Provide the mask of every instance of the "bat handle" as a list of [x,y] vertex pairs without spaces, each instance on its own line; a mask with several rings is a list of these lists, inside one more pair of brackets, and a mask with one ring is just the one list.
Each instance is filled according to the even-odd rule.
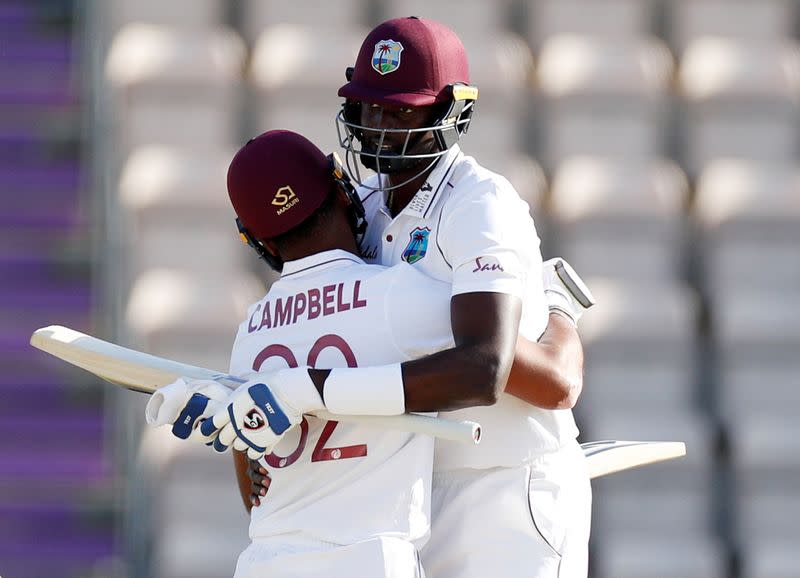
[[472,421],[452,421],[430,416],[411,413],[394,416],[373,416],[332,414],[325,411],[317,411],[312,414],[321,419],[375,426],[380,428],[391,429],[426,435],[458,442],[476,444],[480,442],[482,430],[480,424]]

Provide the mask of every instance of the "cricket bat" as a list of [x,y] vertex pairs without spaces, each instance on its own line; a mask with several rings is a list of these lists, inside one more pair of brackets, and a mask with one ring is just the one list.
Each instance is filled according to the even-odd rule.
[[[38,329],[32,335],[30,341],[31,345],[75,366],[79,367],[115,385],[149,394],[181,377],[213,380],[234,390],[248,379],[159,357],[120,346],[62,326],[54,325]],[[419,414],[406,414],[395,416],[334,415],[322,410],[312,414],[322,419],[371,425],[473,444],[479,443],[481,435],[480,425],[471,421],[452,421]]]
[[678,458],[686,455],[686,448],[685,443],[677,441],[636,441],[606,440],[600,441],[587,442],[580,445],[588,462],[590,477],[592,479],[626,470],[628,470],[655,463]]
[[[149,394],[181,377],[213,380],[234,389],[247,380],[240,377],[159,357],[117,345],[62,326],[54,325],[35,330],[30,339],[31,345],[75,366],[79,367],[115,385]],[[683,442],[655,442],[610,440],[583,443],[582,448],[588,461],[590,477],[594,478],[683,456],[687,452]],[[396,416],[357,416],[335,415],[325,412],[315,412],[314,416],[324,419],[360,423],[475,444],[479,443],[481,435],[480,425],[470,421],[457,422],[423,415],[407,414]]]

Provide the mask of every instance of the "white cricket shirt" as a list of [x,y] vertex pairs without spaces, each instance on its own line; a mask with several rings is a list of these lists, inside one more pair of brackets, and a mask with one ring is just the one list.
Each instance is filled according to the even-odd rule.
[[[241,375],[255,371],[268,372],[295,366],[326,368],[379,365],[405,361],[453,346],[449,315],[450,288],[405,265],[388,268],[367,264],[351,253],[336,250],[285,263],[282,274],[264,298],[250,307],[247,319],[240,325],[233,349],[230,372]],[[388,535],[413,541],[420,548],[429,533],[430,484],[434,443],[430,437],[306,417],[302,425],[291,430],[264,461],[272,479],[268,497],[251,514],[250,539],[303,538],[342,544]]]
[[[519,333],[531,341],[537,341],[546,328],[549,314],[543,291],[540,243],[528,206],[505,178],[482,167],[471,157],[465,156],[457,145],[441,158],[429,177],[404,210],[393,219],[386,206],[386,195],[368,188],[378,186],[377,176],[373,176],[360,191],[365,207],[368,224],[361,250],[368,261],[389,265],[405,262],[427,275],[452,285],[452,295],[473,292],[501,292],[521,297],[523,304]],[[571,410],[548,410],[535,407],[508,394],[502,394],[496,405],[439,413],[440,417],[456,420],[467,419],[478,421],[483,427],[482,442],[477,446],[437,440],[434,468],[438,470],[514,466],[558,449],[578,435]]]

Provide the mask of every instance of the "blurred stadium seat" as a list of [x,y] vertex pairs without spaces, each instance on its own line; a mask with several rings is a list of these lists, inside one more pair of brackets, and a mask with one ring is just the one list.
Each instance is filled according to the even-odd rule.
[[[796,407],[800,397],[800,359],[797,354],[800,349],[800,310],[796,305],[800,290],[798,286],[779,287],[759,292],[734,290],[722,291],[712,299],[720,386],[720,404],[717,411],[729,418],[751,415],[767,415],[782,408]],[[768,394],[764,391],[768,383]]]
[[611,157],[572,157],[561,163],[554,172],[548,208],[556,229],[554,235],[560,251],[586,276],[612,276],[619,279],[649,281],[671,281],[679,278],[685,261],[685,209],[688,202],[689,188],[686,176],[675,163],[664,159],[631,160]]
[[[318,34],[325,35],[338,31],[348,34],[359,46],[362,39],[359,32],[367,23],[369,0],[341,0],[334,2],[327,0],[305,0],[301,2],[288,2],[284,0],[244,0],[243,16],[241,20],[243,33],[248,42],[255,43],[265,29],[278,25],[310,27]],[[321,65],[316,71],[323,74],[327,72]],[[288,50],[285,56],[290,57]],[[324,57],[320,52],[317,56]]]
[[[662,413],[679,414],[692,410],[696,401],[695,370],[697,350],[696,327],[698,312],[698,300],[690,288],[676,283],[636,283],[626,284],[589,277],[594,295],[600,305],[590,311],[582,320],[580,331],[585,346],[586,384],[579,409],[601,417],[607,412],[626,411],[633,415]],[[595,435],[611,435],[598,431]]]
[[[512,0],[437,0],[433,2],[426,0],[380,0],[382,17],[389,18],[411,16],[426,18],[443,23],[456,32],[463,42],[467,45],[505,31],[508,27]],[[475,53],[469,52],[471,57]]]
[[[800,175],[796,165],[735,159],[721,159],[709,164],[700,174],[693,210],[702,242],[700,250],[705,290],[710,303],[718,361],[719,399],[718,412],[730,419],[736,416],[771,413],[775,407],[797,407],[800,364],[796,354],[800,343],[800,319],[796,305],[800,290],[800,261],[797,248],[800,244],[800,206],[797,201]],[[770,397],[763,397],[763,383],[771,383]]]
[[156,213],[163,210],[210,211],[231,210],[226,189],[224,183],[229,162],[234,153],[233,149],[214,151],[191,152],[173,147],[153,145],[135,150],[128,158],[121,172],[120,183],[120,196],[124,205],[131,210],[144,213]]
[[[797,165],[729,158],[714,160],[703,169],[698,179],[692,211],[700,230],[705,282],[712,294],[730,288],[758,290],[784,286],[788,289],[787,300],[800,289],[800,260],[796,249],[800,246],[800,202],[800,169]],[[753,274],[761,270],[764,274]]]
[[[470,81],[479,87],[479,106],[482,106],[485,98],[514,97],[521,97],[529,82],[533,71],[533,57],[530,49],[522,37],[509,32],[498,32],[489,38],[485,37],[465,42],[465,47],[470,57]],[[517,115],[521,112],[514,110]]]
[[796,3],[790,0],[671,0],[671,26],[674,43],[680,53],[696,39],[706,36],[713,36],[744,40],[749,43],[756,43],[790,37],[793,31]]
[[128,23],[137,22],[148,24],[156,24],[179,29],[204,29],[222,23],[224,19],[226,7],[226,0],[170,0],[166,2],[159,0],[110,0],[106,9],[109,16],[110,29],[114,31]]
[[470,59],[470,82],[479,88],[479,96],[472,122],[467,135],[463,138],[462,145],[466,153],[485,162],[492,159],[514,158],[524,156],[526,137],[524,130],[527,125],[520,120],[526,117],[527,89],[533,69],[533,56],[528,46],[522,38],[514,34],[497,32],[494,36],[465,44],[468,54],[476,56]]
[[251,69],[251,77],[256,85],[269,93],[284,91],[296,93],[315,92],[324,89],[332,91],[335,99],[338,88],[346,82],[345,69],[354,64],[360,45],[360,37],[367,32],[361,29],[349,30],[330,29],[319,30],[309,26],[279,24],[265,28],[258,38],[253,50]]
[[596,572],[599,578],[676,578],[729,578],[727,571],[727,557],[722,544],[717,540],[706,537],[673,538],[667,542],[656,537],[648,538],[640,534],[615,537],[599,537],[598,542],[602,544],[603,552],[599,555]]
[[[143,439],[141,449],[142,463],[158,481],[158,490],[153,507],[156,513],[152,521],[152,529],[164,528],[154,546],[153,566],[162,578],[194,578],[200,576],[232,576],[239,553],[248,545],[248,516],[238,492],[231,456],[216,454],[199,444],[181,444],[165,429],[148,429]],[[209,531],[197,531],[209,526],[209,519],[214,521]],[[187,509],[186,504],[203,505]]]
[[651,0],[528,0],[527,5],[527,37],[533,46],[538,47],[550,37],[556,35],[587,35],[619,38],[646,36],[650,32],[653,25],[655,1]]
[[560,35],[551,37],[543,46],[539,57],[538,80],[544,94],[557,98],[576,96],[652,97],[661,95],[668,89],[672,76],[673,63],[669,49],[655,37],[642,37],[615,39],[582,35]]
[[764,161],[791,162],[797,158],[800,148],[796,127],[800,117],[800,44],[790,40],[768,41],[758,43],[714,37],[701,37],[692,41],[686,49],[679,71],[679,87],[687,106],[684,142],[686,161],[692,175],[713,159],[721,157],[739,157]]
[[241,243],[234,221],[235,215],[230,206],[225,185],[227,166],[234,153],[230,151],[188,153],[182,149],[154,145],[134,151],[123,168],[120,180],[120,205],[126,215],[125,221],[130,227],[131,242],[130,263],[134,272],[142,272],[151,268],[170,267],[206,274],[212,262],[214,275],[222,275],[245,268],[250,256]]
[[741,575],[750,578],[795,578],[797,571],[797,540],[789,538],[785,539],[763,539],[752,535],[743,546],[743,554],[744,562]]
[[734,502],[737,514],[736,540],[749,571],[745,576],[787,576],[788,546],[794,544],[796,563],[796,545],[800,539],[800,497],[796,491],[800,481],[800,428],[797,423],[795,411],[785,404],[771,413],[755,417],[740,417],[728,420],[735,491]]
[[255,96],[255,108],[258,125],[252,134],[280,128],[293,130],[304,135],[326,152],[339,151],[335,122],[342,101],[337,95],[338,88],[346,82],[345,69],[354,65],[362,37],[367,31],[330,29],[326,30],[290,25],[276,25],[263,30],[254,48],[250,73],[251,80],[257,89]]
[[113,40],[108,54],[107,67],[108,78],[113,85],[123,89],[141,85],[173,86],[191,88],[227,86],[239,79],[245,55],[242,40],[232,29],[214,28],[198,30],[181,30],[162,26],[136,23],[127,25],[117,33]]
[[667,95],[673,72],[672,57],[665,43],[653,37],[617,38],[571,35],[551,36],[543,45],[539,56],[536,82],[544,100],[541,114],[543,149],[542,153],[548,165],[553,165],[572,155],[602,155],[638,159],[658,156],[664,152],[668,106]]
[[[502,150],[484,146],[480,156],[480,161],[483,166],[506,177],[519,194],[521,198],[527,202],[537,227],[542,227],[544,220],[543,205],[547,189],[547,181],[542,167],[531,157],[518,153],[504,154]],[[472,144],[475,139],[471,129],[469,135],[463,138],[461,145],[464,153],[470,156],[476,156]]]
[[223,277],[210,274],[204,277],[184,271],[169,269],[148,270],[137,277],[131,291],[126,310],[126,322],[149,351],[159,355],[202,366],[212,365],[212,369],[227,370],[230,351],[240,321],[245,318],[248,306],[264,295],[263,285],[252,276],[242,273],[236,277],[229,275]]
[[123,102],[120,110],[122,121],[120,132],[121,144],[132,149],[140,145],[165,144],[201,149],[228,146],[238,141],[234,112],[238,104],[236,96],[244,65],[245,47],[239,35],[232,30],[219,28],[200,30],[180,30],[154,25],[132,24],[126,26],[117,33],[110,48],[106,68],[109,81],[118,91],[118,98]]

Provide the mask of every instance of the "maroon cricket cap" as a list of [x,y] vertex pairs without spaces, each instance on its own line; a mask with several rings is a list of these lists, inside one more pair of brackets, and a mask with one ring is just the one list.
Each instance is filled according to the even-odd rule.
[[469,84],[469,68],[465,49],[457,35],[447,27],[435,21],[413,17],[391,19],[379,25],[369,33],[359,51],[351,80],[339,89],[338,95],[345,98],[379,104],[403,106],[423,106],[447,100],[450,96],[447,89],[448,85],[459,83]]
[[287,232],[300,224],[318,209],[332,189],[333,177],[328,157],[306,138],[296,133],[285,130],[272,130],[252,139],[237,152],[230,164],[227,176],[227,187],[234,210],[242,223],[256,239],[270,239]]

